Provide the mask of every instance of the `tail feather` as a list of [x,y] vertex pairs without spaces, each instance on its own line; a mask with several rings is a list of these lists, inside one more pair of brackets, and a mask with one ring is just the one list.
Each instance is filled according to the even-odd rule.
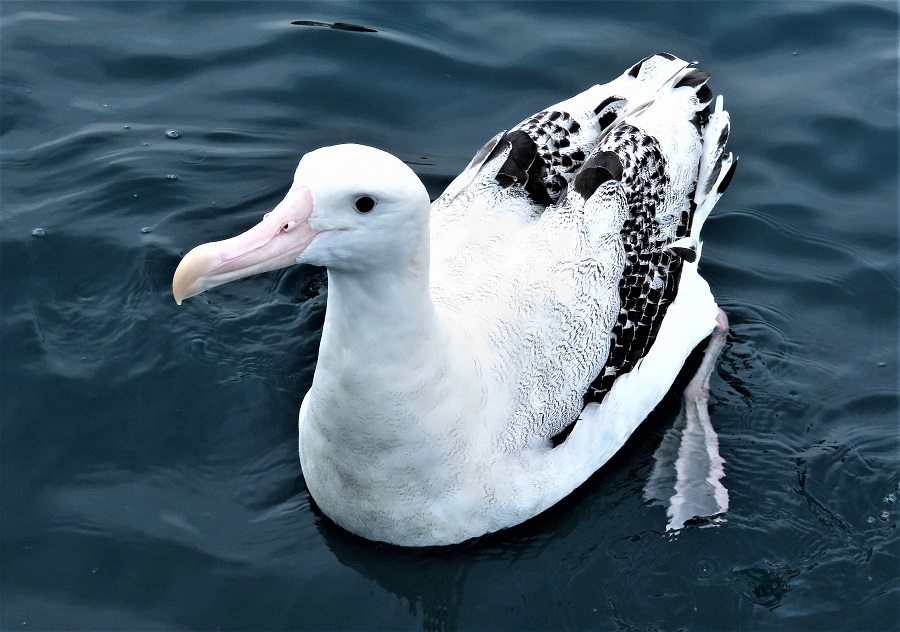
[[[730,130],[729,114],[724,108],[722,95],[713,100],[713,94],[707,84],[710,77],[708,73],[694,67],[694,62],[677,64],[670,62],[665,71],[676,71],[660,83],[658,76],[654,84],[657,88],[644,103],[632,101],[606,133],[610,133],[619,123],[628,123],[647,129],[658,126],[650,122],[647,118],[662,117],[671,126],[672,138],[677,137],[676,129],[680,114],[693,125],[700,140],[700,155],[696,167],[696,180],[693,192],[693,208],[688,235],[699,245],[700,232],[706,219],[730,182],[737,166],[737,158],[725,150]],[[643,76],[646,61],[638,64],[638,76]],[[665,134],[658,137],[665,145]]]
[[715,101],[715,105],[702,132],[702,152],[699,165],[698,177],[694,200],[696,207],[691,229],[691,236],[698,238],[703,224],[714,206],[729,184],[737,165],[737,158],[730,153],[724,151],[730,129],[729,116],[723,105],[723,98],[721,94]]
[[679,73],[690,64],[669,53],[661,52],[649,56],[638,62],[622,75],[635,78],[641,83],[651,88],[654,92],[660,88],[664,82]]

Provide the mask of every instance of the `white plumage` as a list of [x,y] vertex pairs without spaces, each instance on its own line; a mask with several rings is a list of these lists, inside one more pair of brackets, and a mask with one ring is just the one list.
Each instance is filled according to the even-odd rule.
[[241,276],[301,261],[327,266],[329,285],[326,317],[315,378],[299,412],[300,457],[307,486],[321,509],[337,523],[364,537],[405,545],[450,544],[520,523],[556,503],[603,465],[664,396],[692,349],[715,329],[718,310],[707,285],[697,272],[702,224],[730,179],[735,162],[724,150],[729,116],[705,85],[708,75],[669,54],[644,59],[612,83],[595,87],[537,114],[491,140],[431,208],[423,185],[405,164],[380,150],[352,145],[322,148],[302,158],[290,194],[256,227],[235,239],[197,247],[183,259],[172,285],[177,300]]

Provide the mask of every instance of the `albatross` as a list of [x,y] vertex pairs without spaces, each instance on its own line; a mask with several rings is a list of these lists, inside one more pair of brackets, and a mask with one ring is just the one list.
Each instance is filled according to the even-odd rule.
[[578,487],[615,453],[666,394],[691,351],[714,332],[721,337],[727,322],[699,271],[702,225],[730,181],[738,161],[724,150],[729,131],[729,115],[707,85],[708,74],[667,52],[644,58],[610,83],[598,85],[544,110],[492,138],[434,203],[410,166],[380,149],[350,144],[317,149],[302,156],[287,195],[259,224],[237,237],[197,246],[181,260],[172,282],[176,302],[232,280],[300,263],[327,267],[327,307],[314,379],[299,412],[299,455],[306,486],[319,507],[332,521],[365,538],[406,546],[450,545],[515,525],[551,507]]

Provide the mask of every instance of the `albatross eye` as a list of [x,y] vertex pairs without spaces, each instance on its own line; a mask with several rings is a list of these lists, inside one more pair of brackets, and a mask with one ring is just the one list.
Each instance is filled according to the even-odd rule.
[[363,213],[368,213],[375,207],[376,203],[374,199],[368,196],[360,196],[354,203],[354,207],[358,212]]

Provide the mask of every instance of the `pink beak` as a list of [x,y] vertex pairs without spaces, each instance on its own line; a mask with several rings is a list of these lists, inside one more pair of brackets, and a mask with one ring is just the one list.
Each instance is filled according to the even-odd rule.
[[174,297],[179,306],[184,299],[224,283],[251,275],[292,265],[318,234],[310,227],[308,222],[313,209],[312,195],[308,188],[295,186],[289,191],[284,199],[254,227],[231,239],[200,245],[188,252],[180,263],[174,275],[172,286]]

